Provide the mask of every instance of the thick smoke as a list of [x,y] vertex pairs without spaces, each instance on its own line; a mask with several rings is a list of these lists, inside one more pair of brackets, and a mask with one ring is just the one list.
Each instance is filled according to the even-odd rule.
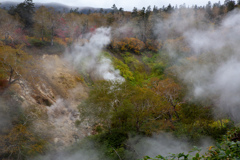
[[110,43],[111,36],[110,35],[110,28],[98,28],[92,33],[90,33],[86,36],[88,40],[87,40],[81,44],[75,44],[73,48],[69,52],[65,54],[66,59],[70,61],[74,66],[76,68],[80,70],[81,72],[89,74],[93,79],[100,79],[111,80],[115,81],[116,80],[121,81],[125,80],[120,75],[120,74],[119,70],[115,70],[113,66],[112,65],[111,60],[105,57],[101,54],[103,47]]
[[[190,86],[190,92],[196,99],[210,99],[217,106],[229,115],[234,121],[239,122],[240,118],[237,113],[240,113],[240,87],[240,51],[240,32],[239,34],[240,26],[239,24],[240,20],[240,14],[239,10],[235,10],[225,17],[220,25],[214,27],[211,25],[207,26],[205,22],[209,21],[204,16],[196,17],[195,10],[187,10],[179,11],[173,14],[171,18],[165,21],[160,22],[156,27],[157,28],[156,32],[161,39],[161,36],[173,39],[170,32],[175,32],[182,36],[190,49],[191,49],[191,55],[187,58],[191,57],[193,61],[187,60],[186,55],[179,57],[178,53],[171,44],[165,44],[166,47],[169,53],[172,57],[178,57],[178,61],[185,66],[180,72],[180,68],[178,76],[185,81],[186,84]],[[165,25],[164,32],[162,30]]]

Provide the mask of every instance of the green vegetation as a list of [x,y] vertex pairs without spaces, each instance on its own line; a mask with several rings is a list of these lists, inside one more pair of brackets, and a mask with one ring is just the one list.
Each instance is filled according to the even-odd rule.
[[[171,154],[165,157],[161,155],[159,155],[154,158],[147,156],[140,160],[162,160],[177,159],[181,159],[188,160],[186,159],[199,160],[203,159],[206,160],[211,160],[230,159],[239,159],[240,157],[240,141],[233,140],[233,138],[237,138],[234,136],[239,133],[239,129],[235,129],[233,130],[228,132],[228,134],[224,136],[223,137],[222,141],[220,143],[216,143],[216,146],[210,146],[209,149],[204,155],[200,154],[201,149],[196,147],[194,147],[194,150],[193,150],[186,154],[186,153]],[[197,153],[192,153],[192,152],[196,152]]]
[[115,68],[120,70],[121,74],[121,76],[122,76],[126,79],[130,81],[133,81],[134,79],[133,74],[130,70],[127,64],[123,63],[120,59],[114,58],[113,57],[113,61]]
[[[46,134],[42,135],[32,129],[32,125],[33,125],[37,118],[41,117],[42,119],[47,117],[42,110],[34,106],[30,106],[23,110],[20,105],[21,98],[17,96],[14,91],[10,92],[9,91],[3,95],[2,94],[2,98],[10,99],[12,97],[17,97],[9,103],[4,105],[9,105],[5,109],[1,108],[1,116],[9,119],[8,126],[2,126],[0,134],[0,145],[1,149],[0,153],[2,158],[8,158],[10,154],[12,159],[24,159],[35,156],[39,154],[43,154],[48,149],[47,146],[49,138]],[[5,115],[10,115],[8,116]]]
[[[216,3],[212,6],[210,2],[204,7],[196,6],[189,8],[183,5],[178,8],[170,6],[159,8],[155,6],[140,9],[134,8],[132,12],[126,12],[114,5],[111,12],[104,13],[103,9],[92,13],[90,9],[88,14],[82,14],[78,9],[72,10],[68,13],[57,12],[54,8],[43,7],[35,8],[32,0],[25,0],[24,2],[12,7],[8,10],[0,8],[0,122],[0,159],[33,159],[39,156],[45,156],[49,151],[66,150],[69,154],[88,150],[91,155],[98,149],[98,159],[124,160],[135,159],[139,155],[128,142],[133,137],[141,136],[150,137],[164,132],[188,143],[193,146],[198,145],[203,137],[208,137],[216,141],[205,154],[200,154],[201,149],[197,148],[190,153],[172,153],[167,156],[158,155],[154,158],[146,156],[143,160],[154,159],[191,159],[195,160],[204,159],[240,159],[240,131],[231,115],[238,111],[239,105],[237,101],[219,93],[222,92],[228,93],[227,88],[235,89],[239,80],[234,78],[239,72],[233,70],[240,65],[230,67],[235,76],[226,73],[228,68],[220,65],[239,60],[239,57],[234,57],[234,53],[239,50],[236,44],[232,45],[230,40],[233,35],[231,26],[224,28],[224,34],[230,33],[227,38],[230,43],[225,43],[218,37],[220,45],[214,43],[209,49],[206,42],[204,47],[189,44],[185,34],[180,30],[203,31],[206,26],[210,28],[207,38],[215,35],[220,27],[221,21],[233,15],[226,15],[235,8],[239,8],[240,2],[226,1],[223,5]],[[66,126],[74,124],[74,131],[87,130],[82,139],[66,140],[47,131],[54,128],[53,118],[58,122],[63,121]],[[112,69],[107,70],[109,74],[118,69],[125,81],[105,80],[100,76],[102,71],[97,65],[103,57],[109,58]],[[112,38],[104,48],[99,47],[103,36],[95,36],[96,45],[91,40],[101,27],[111,28],[111,32],[103,34]],[[224,89],[216,87],[214,81],[224,79]],[[228,108],[231,104],[234,108],[225,114],[224,107]],[[68,63],[68,57],[73,53],[73,64]],[[99,50],[105,50],[99,55],[92,55]],[[239,97],[239,90],[234,90],[234,96]],[[81,51],[86,55],[85,59],[78,55]],[[78,67],[75,63],[80,59],[84,59]],[[202,72],[208,72],[207,76],[201,78]],[[50,110],[58,115],[50,116]],[[190,22],[181,26],[180,23],[186,23],[185,19]],[[42,125],[45,125],[46,132],[42,129]],[[69,117],[69,121],[65,120],[64,116]],[[60,143],[59,138],[67,144]],[[62,130],[67,131],[67,129],[63,126]],[[168,19],[175,22],[168,23]],[[233,79],[231,82],[225,77]],[[211,85],[204,85],[208,81]],[[200,97],[201,93],[207,96]],[[92,56],[96,61],[91,61]],[[75,137],[73,133],[69,137]],[[69,73],[64,73],[69,69]],[[213,76],[213,80],[208,77]]]

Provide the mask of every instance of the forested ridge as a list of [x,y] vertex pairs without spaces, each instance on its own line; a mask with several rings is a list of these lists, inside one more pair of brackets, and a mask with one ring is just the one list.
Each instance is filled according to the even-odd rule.
[[134,7],[132,11],[125,11],[114,4],[110,9],[94,9],[84,13],[77,9],[58,11],[51,7],[41,6],[36,9],[33,0],[26,0],[16,6],[0,9],[0,159],[19,160],[31,159],[36,160],[50,159],[89,160],[108,159],[115,160],[145,159],[240,159],[240,133],[239,124],[240,102],[239,98],[240,92],[240,50],[239,41],[240,1],[225,0],[224,4],[207,2],[206,6],[191,6],[170,4],[166,7],[148,6],[139,9]]

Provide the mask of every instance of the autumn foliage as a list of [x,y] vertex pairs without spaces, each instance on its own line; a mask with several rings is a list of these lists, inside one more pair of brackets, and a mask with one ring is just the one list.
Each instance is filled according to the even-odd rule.
[[113,40],[111,44],[112,48],[115,50],[117,50],[123,52],[128,51],[133,52],[137,54],[140,54],[140,50],[141,51],[143,50],[145,46],[144,42],[143,42],[140,40],[136,38],[124,38],[120,41]]
[[167,39],[165,43],[164,44],[164,48],[169,48],[169,47],[173,50],[178,52],[179,53],[190,53],[191,50],[188,46],[183,37],[179,37],[175,39]]
[[0,143],[1,150],[0,153],[3,154],[8,154],[12,155],[12,157],[20,159],[20,156],[22,160],[24,156],[23,155],[28,156],[36,154],[43,153],[44,149],[44,144],[47,142],[38,137],[33,133],[30,131],[29,131],[27,127],[21,124],[18,125],[14,126],[9,132],[7,135],[0,135],[1,138]]
[[132,52],[138,54],[140,54],[141,51],[146,50],[156,52],[160,49],[162,48],[162,43],[152,39],[147,39],[147,41],[145,43],[137,38],[133,38],[134,37],[130,38],[123,38],[123,39],[119,41],[115,39],[116,40],[113,40],[110,46],[115,50],[117,51],[124,52]]
[[[211,26],[211,32],[215,33],[215,28],[219,28],[219,22],[224,18],[223,14],[229,9],[229,5],[209,6],[209,10],[195,6],[194,12],[188,12],[189,8],[182,6],[178,9],[170,6],[161,8],[154,6],[153,11],[150,7],[140,10],[136,8],[131,12],[118,8],[114,4],[111,11],[102,9],[94,11],[90,10],[85,15],[76,9],[67,13],[43,6],[34,9],[30,6],[34,12],[27,14],[26,5],[19,5],[14,9],[16,13],[11,14],[11,10],[0,9],[0,121],[5,121],[5,112],[10,122],[0,122],[0,159],[35,159],[35,156],[48,154],[48,149],[60,149],[69,143],[64,137],[60,137],[57,133],[49,134],[53,132],[41,129],[45,127],[49,128],[55,125],[48,111],[58,105],[59,98],[69,113],[70,122],[64,120],[64,124],[75,124],[74,132],[80,134],[83,126],[83,137],[91,134],[88,130],[93,129],[91,138],[93,143],[99,139],[99,146],[104,149],[100,151],[111,158],[100,157],[99,159],[136,159],[134,156],[127,158],[128,153],[135,151],[126,143],[130,135],[139,135],[147,136],[164,132],[171,132],[178,137],[183,137],[194,143],[201,139],[201,136],[208,136],[216,140],[232,126],[228,116],[222,115],[215,120],[213,114],[222,112],[214,110],[217,95],[211,96],[201,102],[195,100],[194,94],[188,92],[195,85],[192,81],[189,85],[184,83],[189,76],[188,84],[193,78],[186,73],[193,64],[203,65],[221,62],[221,58],[217,59],[207,53],[193,54],[194,49],[185,34],[181,34],[178,30],[182,30],[180,23],[167,23],[171,18],[175,10],[180,12],[179,17],[184,21],[184,16],[190,13],[194,13],[197,18],[182,31],[190,30],[191,26],[195,26],[194,31],[202,31],[201,26]],[[106,34],[111,38],[111,43],[106,47],[96,47],[90,38],[97,34],[100,27],[109,28],[110,32]],[[100,65],[107,68],[107,74],[114,73],[124,78],[124,82],[101,80],[94,76],[95,68],[102,75]],[[73,143],[82,137],[77,137],[71,132],[72,136],[66,135]],[[80,61],[66,57],[75,55],[79,50],[77,57],[84,59]],[[64,73],[63,66],[73,74],[73,78]],[[232,56],[226,43],[226,53],[223,57]],[[109,60],[109,66],[102,63],[105,58]],[[29,5],[34,5],[31,0],[24,0]],[[96,41],[103,41],[102,37],[96,36]],[[90,68],[85,71],[87,63],[91,64]],[[59,110],[59,114],[65,115],[65,111]],[[61,130],[60,136],[65,134],[65,130]],[[204,21],[197,19],[204,15]],[[79,103],[78,111],[75,112],[77,103]],[[80,55],[89,54],[87,58]],[[80,144],[87,145],[82,140]],[[212,64],[210,68],[216,70]],[[61,119],[54,119],[57,123]],[[225,33],[232,30],[228,28]],[[207,15],[211,18],[207,21]],[[95,51],[99,53],[95,57]],[[83,64],[79,64],[83,61],[87,61]],[[46,126],[40,126],[46,122]],[[158,27],[159,22],[163,23]],[[100,53],[100,48],[104,51]],[[210,81],[207,77],[205,81]]]
[[161,50],[162,44],[163,43],[156,41],[158,40],[147,39],[145,46],[145,47],[147,50],[157,52],[160,48]]

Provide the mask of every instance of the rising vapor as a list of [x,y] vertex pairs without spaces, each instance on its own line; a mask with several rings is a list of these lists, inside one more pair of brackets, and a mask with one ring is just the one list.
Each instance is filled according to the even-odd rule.
[[[239,46],[240,39],[239,31],[240,27],[239,23],[240,21],[240,14],[239,10],[235,10],[226,17],[219,26],[214,28],[212,25],[205,25],[207,20],[204,16],[196,17],[193,10],[180,10],[173,14],[171,18],[163,22],[162,21],[156,25],[156,33],[160,38],[165,36],[169,38],[171,32],[176,32],[184,37],[185,42],[187,43],[191,50],[191,55],[181,55],[180,57],[172,44],[165,44],[170,56],[177,59],[178,62],[185,66],[184,69],[177,68],[178,73],[178,77],[182,79],[189,87],[189,95],[193,95],[197,99],[210,99],[214,105],[218,107],[228,114],[235,122],[240,122],[240,117],[236,114],[240,112],[240,87],[240,45]],[[188,57],[192,57],[193,61],[186,60]],[[171,26],[168,29],[167,26]]]
[[75,68],[76,68],[85,74],[89,74],[93,79],[100,79],[116,81],[124,81],[124,78],[120,76],[120,74],[119,70],[115,70],[109,58],[103,56],[101,52],[104,47],[105,46],[110,43],[111,38],[110,34],[111,28],[98,28],[92,33],[87,34],[86,36],[88,40],[82,44],[75,44],[72,49],[65,54],[65,58],[73,64]]
[[[180,140],[176,138],[172,135],[168,133],[162,133],[157,135],[153,135],[152,137],[148,137],[138,136],[131,138],[128,140],[128,144],[129,144],[136,154],[136,158],[141,158],[147,155],[151,157],[154,157],[160,155],[164,156],[168,156],[172,153],[187,153],[192,150],[193,150],[193,146],[191,144],[184,140]],[[202,149],[202,153],[206,152],[207,147],[213,144],[212,140],[208,138],[204,138],[203,140],[202,138],[198,146],[198,147]]]

